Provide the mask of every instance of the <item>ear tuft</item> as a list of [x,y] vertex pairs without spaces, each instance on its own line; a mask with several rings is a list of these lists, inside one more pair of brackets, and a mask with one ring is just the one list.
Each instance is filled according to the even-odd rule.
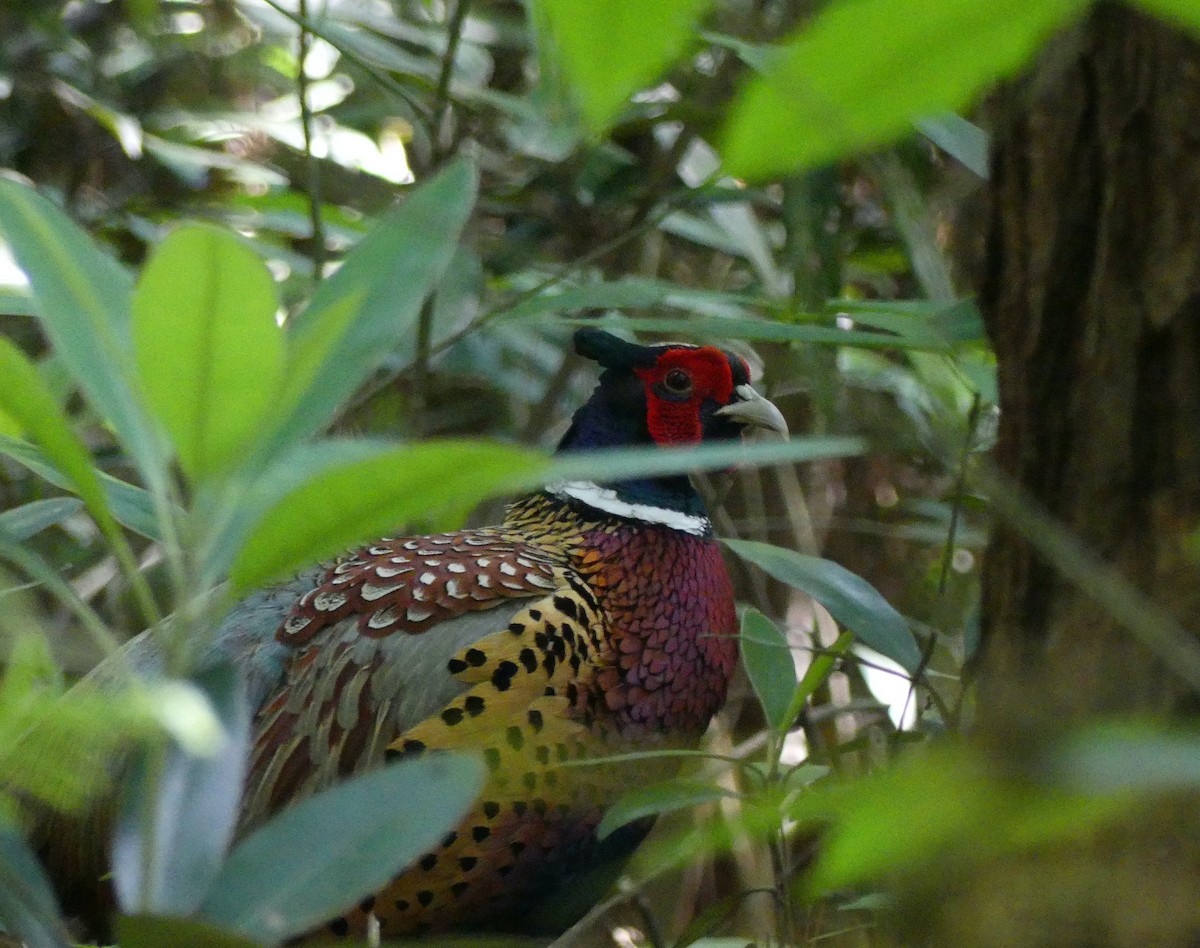
[[649,368],[655,365],[657,357],[653,349],[625,341],[606,331],[594,328],[581,328],[574,333],[574,345],[578,354],[594,361],[606,368],[622,370],[630,370],[636,368]]

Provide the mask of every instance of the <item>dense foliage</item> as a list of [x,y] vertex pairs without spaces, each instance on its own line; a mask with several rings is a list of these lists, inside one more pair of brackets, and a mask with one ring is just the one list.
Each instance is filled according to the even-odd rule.
[[[858,0],[831,3],[670,0],[328,0],[146,0],[23,2],[0,9],[0,167],[0,234],[12,263],[0,269],[0,536],[7,663],[0,685],[0,922],[30,945],[63,945],[67,930],[29,844],[45,820],[118,794],[113,860],[121,945],[279,943],[356,901],[414,857],[469,804],[481,777],[473,759],[398,764],[313,798],[230,848],[248,719],[232,670],[196,671],[217,622],[240,595],[381,533],[487,520],[504,496],[585,470],[590,479],[670,470],[739,471],[704,479],[722,535],[739,567],[745,681],[684,778],[633,792],[604,828],[650,813],[672,814],[632,868],[630,889],[588,924],[661,945],[702,943],[726,932],[796,945],[820,937],[858,945],[886,914],[886,883],[962,843],[991,853],[1072,834],[1110,818],[1122,781],[1110,763],[1134,736],[1105,732],[1073,736],[1049,785],[1016,781],[953,741],[905,752],[962,726],[971,706],[962,671],[976,640],[979,559],[987,525],[976,457],[988,446],[996,402],[994,367],[978,314],[946,256],[956,207],[987,178],[986,133],[958,115],[1089,6],[1082,0]],[[641,335],[729,341],[745,349],[799,434],[788,444],[557,459],[548,455],[565,414],[591,387],[566,340],[582,320]],[[118,643],[148,626],[159,640],[164,668],[149,682],[125,667]],[[1140,4],[1200,27],[1187,0]],[[68,686],[103,658],[105,688]],[[812,829],[833,824],[813,865]]]

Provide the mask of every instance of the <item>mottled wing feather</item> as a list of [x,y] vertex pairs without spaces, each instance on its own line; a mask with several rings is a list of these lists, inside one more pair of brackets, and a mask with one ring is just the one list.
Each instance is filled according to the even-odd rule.
[[278,630],[276,640],[289,656],[280,685],[265,697],[258,712],[241,828],[245,831],[285,804],[305,797],[341,778],[380,761],[387,744],[468,687],[447,670],[448,659],[471,643],[503,628],[529,598],[540,597],[560,584],[561,567],[546,552],[495,530],[478,530],[405,540],[383,540],[348,557],[326,571],[297,602]]

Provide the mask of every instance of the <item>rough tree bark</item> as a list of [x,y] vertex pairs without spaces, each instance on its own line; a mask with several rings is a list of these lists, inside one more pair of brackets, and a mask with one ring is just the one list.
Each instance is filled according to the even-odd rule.
[[[1188,626],[1200,630],[1200,566],[1190,537],[1200,521],[1200,46],[1169,26],[1116,5],[1102,4],[1084,24],[1052,43],[1027,81],[1011,88],[997,101],[993,177],[980,302],[998,359],[1001,419],[995,459],[1018,483],[1105,561],[1117,567]],[[1061,712],[1177,708],[1183,692],[1107,613],[1061,579],[1013,532],[1000,527],[990,548],[984,577],[985,701],[1037,667]]]
[[[1001,468],[1088,548],[1189,628],[1200,633],[1200,568],[1194,534],[1200,521],[1200,45],[1162,23],[1115,4],[1100,4],[1083,23],[1050,43],[1028,77],[988,103],[994,137],[993,177],[985,215],[980,303],[998,359],[1001,418],[995,460]],[[906,905],[910,934],[926,945],[1043,948],[1200,945],[1200,810],[1195,800],[1163,799],[1090,838],[1001,859],[980,859],[922,881]],[[985,645],[980,669],[979,738],[1018,769],[1031,742],[1066,724],[1109,711],[1182,713],[1197,707],[1196,696],[1106,611],[1064,579],[1014,531],[999,525],[988,553],[984,576]]]

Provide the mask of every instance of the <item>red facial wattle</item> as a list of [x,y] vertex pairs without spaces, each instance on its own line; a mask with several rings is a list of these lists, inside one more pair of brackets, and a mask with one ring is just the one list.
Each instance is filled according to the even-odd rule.
[[[724,353],[713,347],[671,349],[663,353],[652,368],[634,370],[645,386],[648,429],[655,442],[661,445],[690,445],[700,443],[703,434],[700,407],[707,398],[723,406],[732,399],[734,384],[729,361]],[[672,395],[669,379],[680,377],[671,373],[685,372],[691,381],[691,390],[685,395]]]

